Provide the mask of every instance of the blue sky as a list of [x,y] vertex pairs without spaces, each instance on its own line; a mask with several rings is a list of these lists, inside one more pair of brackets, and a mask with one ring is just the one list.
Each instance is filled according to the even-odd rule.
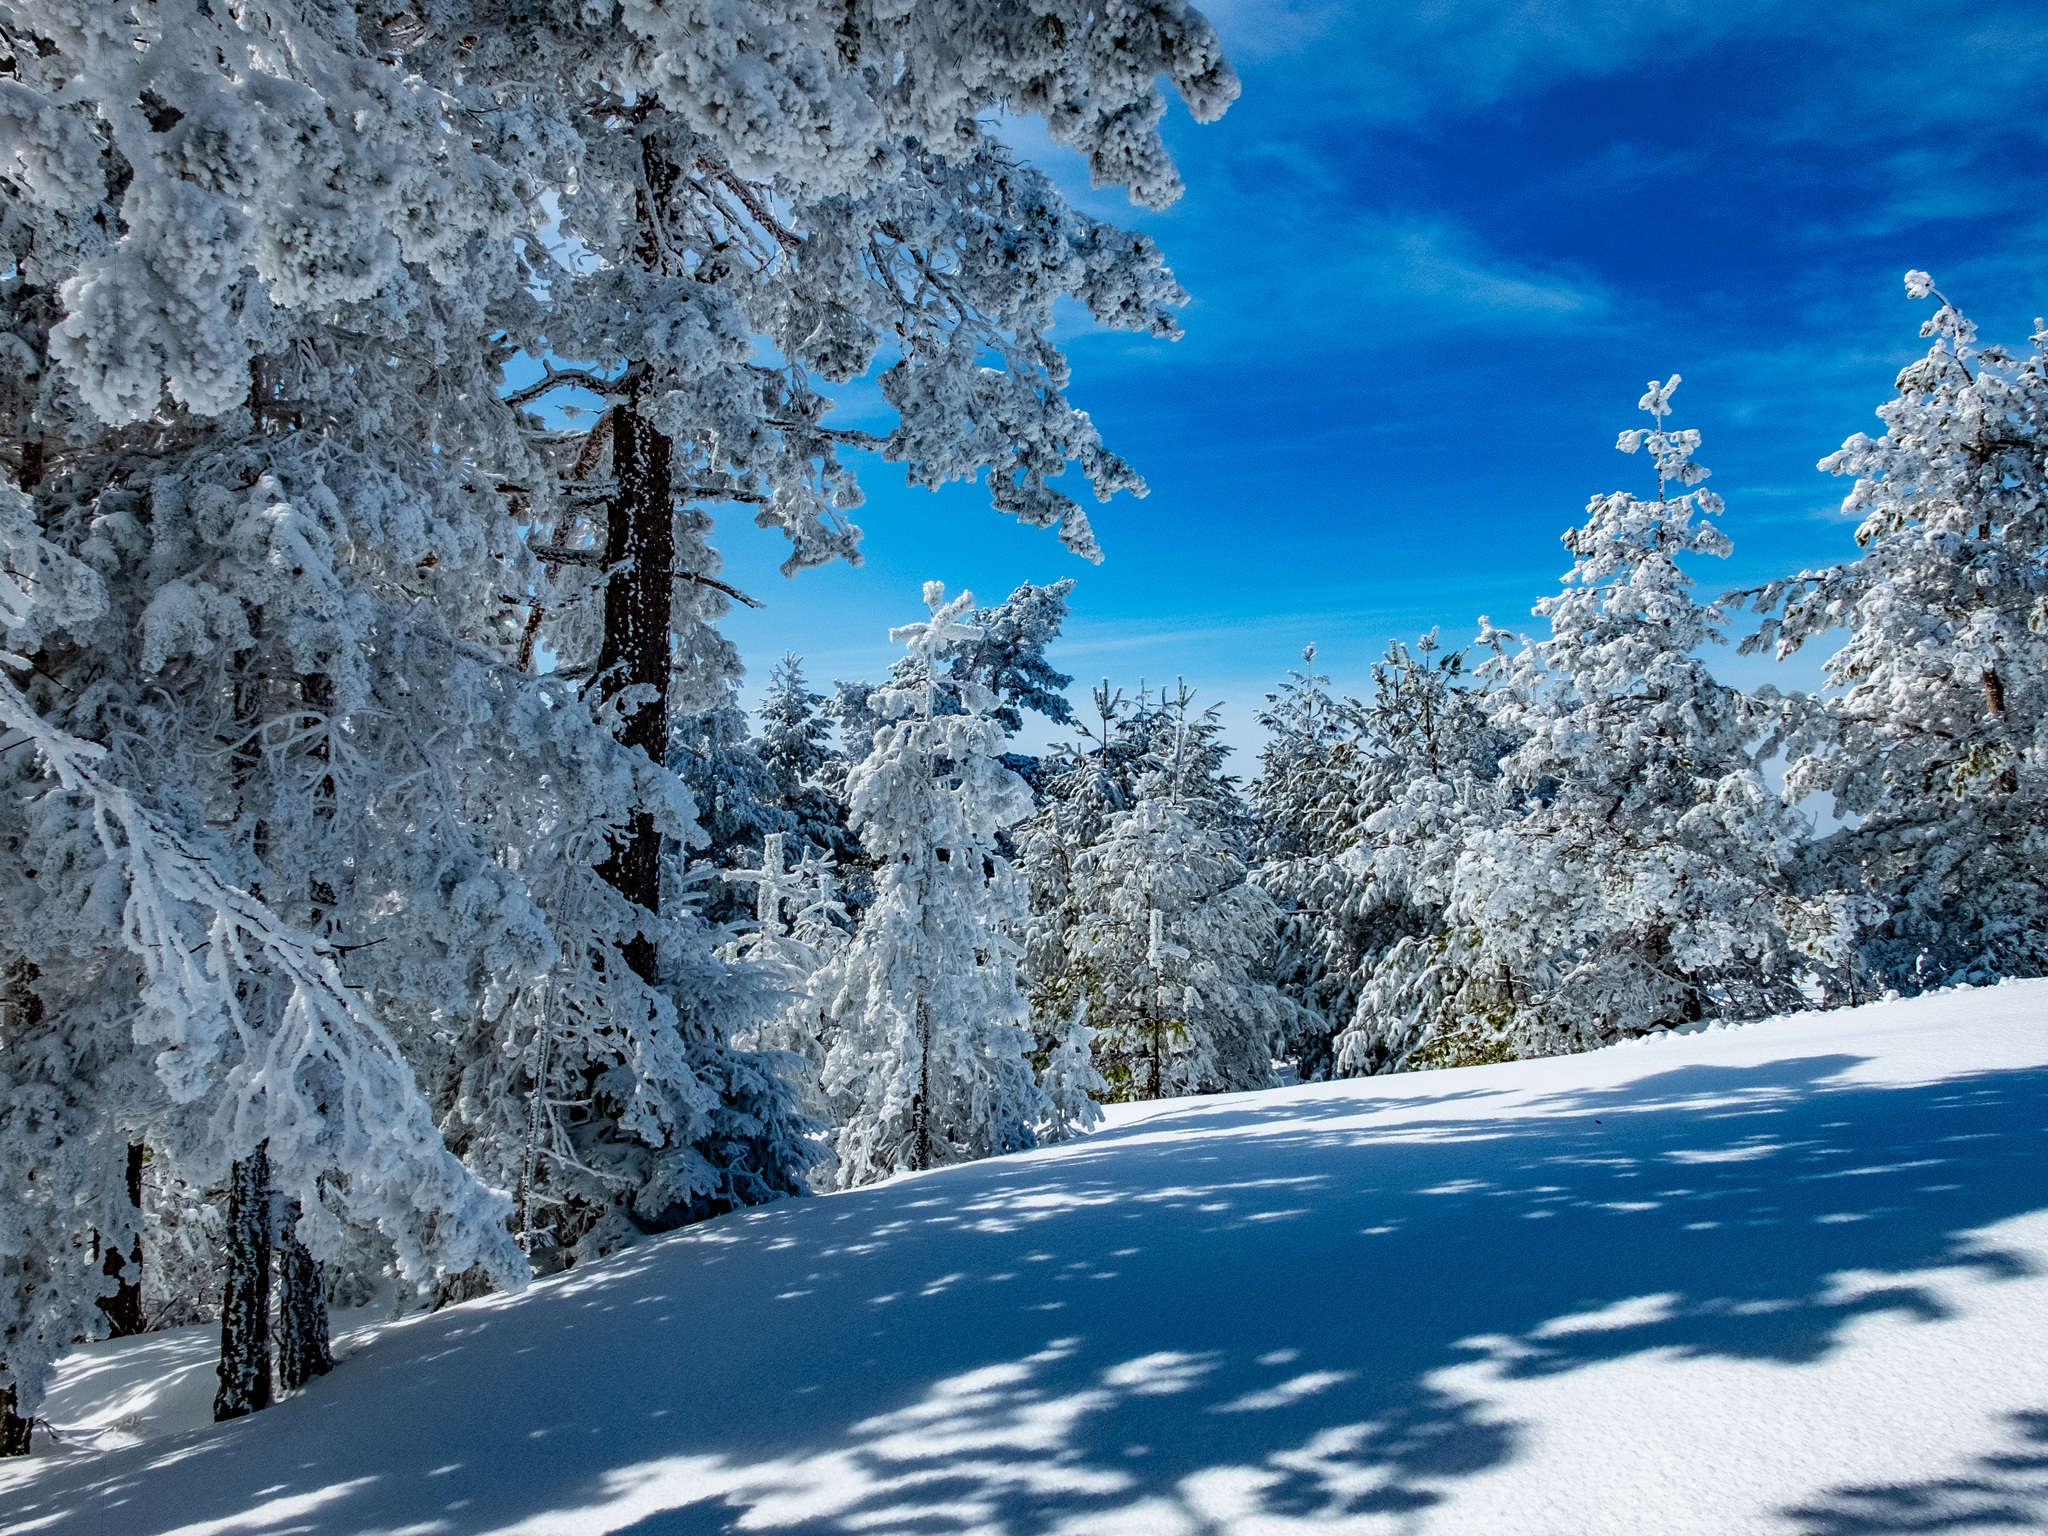
[[[1613,452],[1647,378],[1683,373],[1675,424],[1701,427],[1736,554],[1696,571],[1708,594],[1853,553],[1840,484],[1813,469],[1850,432],[1869,429],[1928,307],[1905,299],[1902,272],[1923,266],[1990,336],[2022,345],[2048,294],[2048,6],[1615,1],[1554,5],[1455,0],[1401,7],[1231,0],[1210,9],[1246,87],[1226,119],[1198,127],[1177,106],[1167,126],[1189,193],[1158,215],[1132,208],[1027,124],[1012,124],[1016,145],[1091,212],[1151,231],[1194,296],[1179,344],[1070,326],[1071,396],[1149,480],[1152,494],[1090,509],[1109,560],[1095,568],[989,510],[982,487],[914,492],[880,462],[863,473],[866,565],[779,577],[780,540],[731,515],[719,529],[729,577],[768,605],[726,623],[750,664],[749,699],[783,650],[803,653],[812,682],[881,675],[892,655],[884,631],[914,616],[926,578],[994,600],[1023,579],[1079,578],[1069,634],[1052,658],[1078,681],[1186,678],[1224,713],[1249,772],[1261,695],[1312,640],[1339,690],[1361,691],[1385,641],[1437,624],[1463,639],[1479,613],[1518,631],[1569,563],[1557,539],[1595,492],[1652,489],[1647,462]],[[1718,669],[1731,681],[1812,685],[1818,671],[1735,658]],[[854,417],[873,400],[858,383],[840,394]]]

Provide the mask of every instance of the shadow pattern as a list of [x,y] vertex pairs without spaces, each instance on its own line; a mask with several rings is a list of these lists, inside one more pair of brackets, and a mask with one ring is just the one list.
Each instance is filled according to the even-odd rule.
[[[595,1536],[761,1530],[985,1536],[1395,1531],[1521,1453],[1516,1425],[1437,1381],[1444,1369],[1486,1358],[1509,1378],[1550,1377],[1651,1350],[1804,1366],[1825,1358],[1851,1320],[1878,1310],[1927,1321],[1946,1313],[1927,1273],[1969,1272],[1995,1284],[2032,1273],[2028,1258],[1969,1235],[2048,1205],[2040,1159],[2048,1067],[1889,1087],[1844,1077],[1861,1058],[1838,1052],[1751,1068],[1693,1065],[1513,1106],[1481,1078],[1429,1098],[1376,1096],[1366,1084],[1288,1102],[1202,1101],[1066,1146],[720,1218],[510,1298],[489,1298],[358,1339],[343,1371],[265,1414],[188,1436],[0,1473],[11,1535],[332,1536]],[[2028,1449],[1951,1484],[1834,1490],[1784,1514],[1787,1526],[1819,1535],[2040,1525],[2044,1418],[2022,1423]]]

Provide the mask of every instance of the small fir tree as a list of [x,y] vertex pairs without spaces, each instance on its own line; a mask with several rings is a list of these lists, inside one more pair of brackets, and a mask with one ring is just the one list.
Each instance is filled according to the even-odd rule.
[[998,833],[1030,813],[1029,790],[998,760],[1007,736],[993,714],[996,696],[981,684],[944,679],[937,664],[951,647],[974,638],[966,620],[971,593],[947,603],[941,583],[925,586],[930,620],[891,631],[892,638],[907,644],[912,662],[874,702],[884,722],[847,782],[853,824],[877,867],[875,900],[852,943],[822,970],[815,986],[836,1031],[825,1066],[824,1086],[839,1113],[837,1181],[845,1188],[890,1175],[1027,1147],[1045,1117],[1044,1098],[1032,1076],[1013,932],[1022,925],[1022,887],[997,849]]
[[1052,1144],[1087,1133],[1103,1120],[1100,1100],[1108,1095],[1108,1085],[1093,1064],[1092,1044],[1094,1032],[1087,1024],[1087,1002],[1084,995],[1067,1024],[1060,1031],[1038,1079],[1046,1100],[1047,1118],[1039,1139]]

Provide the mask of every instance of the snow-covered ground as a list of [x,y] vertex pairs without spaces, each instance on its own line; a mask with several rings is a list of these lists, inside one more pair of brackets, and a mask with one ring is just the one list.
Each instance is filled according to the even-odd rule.
[[79,1350],[47,1410],[67,1446],[0,1470],[0,1534],[588,1536],[763,1531],[1286,1536],[1294,1532],[1570,1533],[2005,1531],[2048,1526],[2048,989],[2029,982],[1660,1040],[1587,1056],[1125,1109],[1083,1142],[709,1222],[530,1290],[348,1335],[336,1374],[270,1411],[225,1427],[204,1423],[212,1339],[204,1329]]

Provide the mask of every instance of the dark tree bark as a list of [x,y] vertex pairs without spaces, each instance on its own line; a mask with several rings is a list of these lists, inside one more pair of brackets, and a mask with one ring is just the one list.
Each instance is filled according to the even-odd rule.
[[[1988,720],[2003,726],[2006,721],[2006,696],[2003,681],[1995,668],[1984,668],[1981,675],[1981,682]],[[2016,793],[2019,787],[2016,765],[2010,762],[2001,770],[1993,785],[2000,793],[2009,794]]]
[[131,1336],[144,1331],[141,1303],[143,1253],[141,1233],[142,1177],[146,1148],[132,1143],[127,1150],[126,1183],[129,1202],[134,1212],[135,1237],[130,1251],[125,1257],[115,1245],[108,1246],[103,1262],[103,1273],[118,1280],[119,1288],[113,1297],[99,1297],[97,1304],[109,1319],[111,1337]]
[[1997,671],[1991,668],[1984,668],[1981,675],[1981,683],[1988,718],[2001,721],[2006,713],[2004,685]]
[[[8,1025],[24,1029],[35,1026],[44,1017],[44,1005],[33,985],[39,974],[37,966],[22,958],[10,970],[5,998]],[[29,1455],[32,1421],[14,1413],[17,1399],[14,1387],[0,1389],[0,1456]]]
[[277,1356],[278,1386],[285,1391],[297,1390],[312,1379],[333,1369],[329,1338],[329,1321],[321,1283],[321,1266],[295,1235],[302,1208],[296,1199],[282,1206],[277,1272],[279,1290]]
[[0,1389],[0,1457],[30,1455],[33,1421],[19,1416],[14,1412],[16,1401],[15,1388]]
[[[264,611],[260,607],[249,614],[249,634],[260,643],[232,658],[234,735],[228,753],[237,800],[237,820],[247,821],[251,850],[259,865],[268,861],[268,822],[259,814],[251,817],[250,793],[262,770],[262,733],[268,719],[268,683],[263,670],[260,642],[263,634]],[[260,879],[251,880],[251,893],[261,899],[265,896]]]
[[[298,680],[301,701],[307,711],[299,717],[299,728],[312,743],[308,754],[316,765],[318,813],[321,820],[331,826],[336,810],[337,786],[332,770],[331,738],[335,697],[333,676],[323,671],[304,674]],[[330,920],[337,904],[336,886],[330,881],[313,878],[309,884],[308,929],[317,935],[328,936],[322,925]]]
[[915,1002],[915,1025],[920,1048],[919,1093],[915,1109],[915,1136],[912,1169],[921,1170],[932,1166],[930,1054],[932,1045],[932,1035],[929,1005],[926,997],[920,995]]
[[[605,560],[611,572],[606,585],[604,638],[597,675],[601,696],[608,699],[636,684],[654,688],[656,697],[627,716],[618,736],[625,746],[641,748],[657,766],[665,762],[669,731],[667,696],[671,665],[670,627],[675,555],[670,440],[647,424],[631,406],[621,405],[612,411],[614,468],[618,489],[609,511]],[[640,812],[629,827],[615,831],[611,855],[597,872],[630,900],[652,913],[659,913],[661,836],[652,813]],[[640,934],[625,946],[625,960],[650,985],[657,978],[654,945]]]
[[269,1328],[269,1300],[272,1230],[266,1142],[232,1165],[225,1242],[227,1275],[221,1313],[220,1385],[214,1404],[215,1421],[227,1421],[267,1407],[272,1398]]

